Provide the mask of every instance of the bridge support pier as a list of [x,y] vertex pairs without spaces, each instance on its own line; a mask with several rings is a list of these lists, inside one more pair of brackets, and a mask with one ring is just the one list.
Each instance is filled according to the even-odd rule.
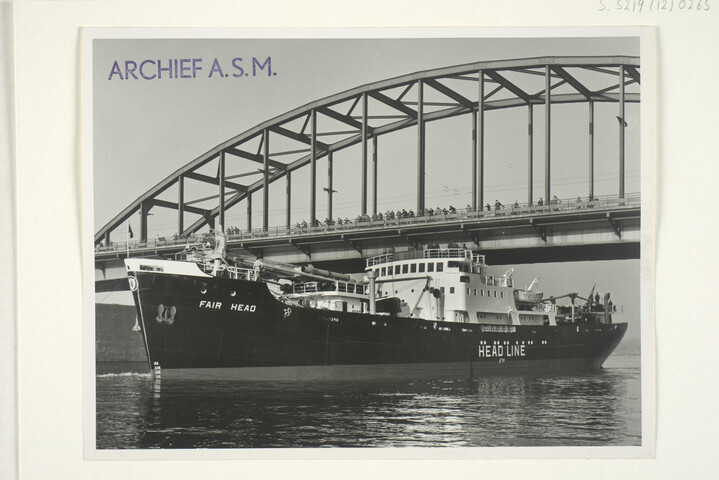
[[589,189],[588,194],[589,198],[594,198],[594,103],[591,99],[588,102],[589,122]]
[[317,128],[316,115],[316,111],[313,109],[310,114],[311,139],[310,146],[310,204],[310,225],[314,227],[316,219],[316,146],[317,148],[316,139]]
[[373,134],[372,141],[372,152],[373,174],[372,184],[373,200],[373,215],[377,215],[378,205],[378,193],[377,189],[378,175],[378,164],[377,141],[377,136]]
[[362,135],[361,182],[361,215],[367,215],[367,190],[368,170],[368,149],[367,145],[368,133],[368,102],[367,93],[362,93]]
[[424,101],[423,97],[424,83],[422,80],[417,80],[418,95],[417,110],[417,212],[423,211],[425,207],[425,131],[423,107]]
[[533,132],[533,106],[530,102],[528,105],[528,194],[527,201],[530,206],[533,202]]
[[626,126],[625,115],[625,76],[624,67],[620,65],[619,70],[619,152],[619,198],[625,198],[625,130]]
[[328,161],[327,180],[327,188],[324,189],[328,192],[327,210],[327,218],[331,220],[333,217],[333,192],[334,194],[333,185],[333,154],[328,152],[328,156],[327,161]]
[[219,158],[219,210],[218,214],[219,216],[219,227],[224,230],[225,226],[225,158],[225,152],[221,150]]
[[549,203],[551,199],[551,188],[550,184],[551,180],[551,71],[548,65],[545,68],[545,190],[545,202]]
[[286,205],[285,209],[286,217],[286,228],[289,230],[291,226],[291,171],[288,169],[285,174],[286,178]]
[[246,230],[249,232],[253,231],[252,230],[252,194],[249,192],[247,192],[246,200],[247,202],[247,211],[246,215],[247,219],[247,226]]
[[147,219],[149,211],[149,206],[148,202],[142,202],[140,205],[140,242],[146,242],[148,238],[148,228]]
[[477,212],[477,191],[476,187],[477,169],[477,112],[472,111],[471,115],[472,125],[472,164],[472,174],[470,182],[471,184],[471,194],[472,198],[471,202],[472,210]]
[[269,154],[269,130],[265,128],[263,135],[264,140],[263,145],[263,231],[267,231],[269,226]]
[[478,76],[478,88],[479,94],[478,98],[477,119],[477,130],[476,134],[477,140],[475,162],[475,174],[473,180],[473,197],[475,197],[478,205],[478,209],[482,211],[484,204],[484,191],[483,187],[484,181],[484,107],[485,100],[484,95],[484,71],[479,69]]
[[177,222],[177,234],[182,236],[184,229],[184,176],[180,175],[178,178],[178,199]]

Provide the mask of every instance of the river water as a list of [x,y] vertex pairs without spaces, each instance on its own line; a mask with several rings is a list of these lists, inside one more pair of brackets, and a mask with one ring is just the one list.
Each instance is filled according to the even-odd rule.
[[144,363],[98,364],[96,381],[97,431],[96,445],[98,449],[346,447],[588,446],[641,445],[639,355],[616,355],[609,358],[601,372],[538,376],[493,376],[475,379],[380,382],[275,382],[271,383],[153,379]]

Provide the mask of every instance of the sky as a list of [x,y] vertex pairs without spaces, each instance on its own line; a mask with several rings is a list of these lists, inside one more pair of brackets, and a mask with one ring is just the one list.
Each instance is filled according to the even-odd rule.
[[[422,70],[481,61],[556,55],[640,55],[638,38],[530,38],[520,39],[494,38],[434,39],[213,39],[95,40],[93,47],[93,120],[94,220],[97,231],[134,200],[177,169],[226,140],[262,122],[307,103],[364,84]],[[595,283],[602,293],[610,288],[616,304],[623,304],[630,327],[627,338],[639,338],[639,261],[581,262],[524,266],[514,269],[518,284],[529,283],[532,277],[540,274],[544,292],[557,295],[573,290],[585,296]],[[428,124],[426,136],[426,203],[428,207],[471,204],[470,187],[471,124],[468,115]],[[523,108],[489,112],[485,116],[485,201],[493,203],[496,198],[505,204],[526,201],[527,111]],[[581,104],[556,106],[552,110],[552,193],[564,199],[588,195],[588,167],[587,106]],[[416,208],[416,127],[379,138],[378,201],[379,211]],[[595,195],[617,194],[617,104],[595,105]],[[357,145],[334,155],[334,216],[355,218],[359,212],[360,149]],[[627,109],[626,192],[639,192],[639,106],[628,104]],[[534,107],[534,183],[535,199],[543,193],[544,107]],[[309,218],[308,169],[292,172],[292,223]],[[149,219],[149,237],[175,233],[176,212],[155,207]],[[269,226],[284,225],[285,183],[283,179],[270,187]],[[202,59],[194,63],[203,70],[185,70],[186,78],[151,77],[157,74],[157,59],[165,65],[173,59]],[[317,217],[325,218],[326,160],[317,161]],[[228,212],[226,224],[245,228],[245,207],[243,201]],[[211,186],[195,186],[195,182],[186,182],[186,200],[214,194]],[[263,61],[270,56],[273,75],[251,75],[252,57]],[[228,167],[228,174],[248,173],[259,166],[237,161]],[[125,61],[140,64],[148,59],[141,77],[139,70],[125,78]],[[249,76],[233,76],[232,60],[237,57]],[[253,226],[261,225],[261,200],[254,201]],[[113,239],[121,242],[126,236],[124,228],[117,229]],[[172,187],[162,198],[176,202],[176,191]],[[226,77],[211,69],[216,58]],[[139,231],[139,218],[136,214],[131,221],[134,231]],[[214,176],[212,164],[203,172]],[[188,216],[184,224],[189,225],[195,218]]]

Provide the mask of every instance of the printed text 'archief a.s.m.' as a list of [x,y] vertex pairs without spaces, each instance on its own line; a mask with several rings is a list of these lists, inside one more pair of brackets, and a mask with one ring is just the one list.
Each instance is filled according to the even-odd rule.
[[129,60],[115,60],[110,68],[108,80],[156,80],[177,79],[218,78],[269,77],[276,76],[277,72],[273,70],[271,57],[253,57],[247,58],[238,57],[224,60],[216,57],[211,60],[200,58],[181,58],[159,59]]

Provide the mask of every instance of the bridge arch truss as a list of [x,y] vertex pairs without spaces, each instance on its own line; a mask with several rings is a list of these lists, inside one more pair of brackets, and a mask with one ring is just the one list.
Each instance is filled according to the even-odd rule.
[[[332,218],[333,154],[354,145],[361,144],[360,210],[362,215],[377,213],[377,138],[407,128],[416,128],[417,162],[416,208],[418,212],[425,209],[425,127],[427,123],[464,115],[472,116],[472,209],[481,209],[485,202],[484,155],[486,113],[497,109],[527,108],[529,177],[526,196],[530,204],[535,198],[532,188],[533,162],[533,106],[544,106],[544,198],[551,199],[551,122],[553,105],[588,103],[590,172],[593,173],[593,139],[594,103],[616,103],[619,135],[617,194],[622,199],[625,195],[625,104],[640,102],[639,88],[640,80],[639,58],[623,56],[587,57],[546,57],[479,62],[417,72],[368,84],[308,103],[264,122],[218,145],[178,169],[142,195],[95,233],[94,244],[110,244],[110,234],[135,214],[140,214],[140,241],[147,240],[148,215],[153,208],[174,209],[177,213],[177,231],[186,236],[206,226],[225,225],[225,215],[228,209],[242,201],[248,206],[247,229],[252,230],[252,199],[261,193],[263,231],[269,228],[269,185],[284,178],[286,182],[285,224],[290,227],[292,173],[306,167],[310,170],[309,213],[311,223],[317,219],[317,160],[327,157],[327,217]],[[209,201],[217,200],[213,207],[198,207],[198,200],[185,198],[186,182],[210,183],[216,191]],[[251,175],[227,175],[227,162],[247,162],[259,168],[253,171],[258,180],[246,181]],[[177,201],[159,198],[171,187],[177,187]],[[217,162],[216,175],[200,172],[212,162]],[[594,179],[590,173],[589,195],[593,195]],[[375,165],[373,178],[369,176],[370,161]],[[187,215],[193,215],[194,221],[186,222]],[[317,126],[321,119],[327,126]]]

